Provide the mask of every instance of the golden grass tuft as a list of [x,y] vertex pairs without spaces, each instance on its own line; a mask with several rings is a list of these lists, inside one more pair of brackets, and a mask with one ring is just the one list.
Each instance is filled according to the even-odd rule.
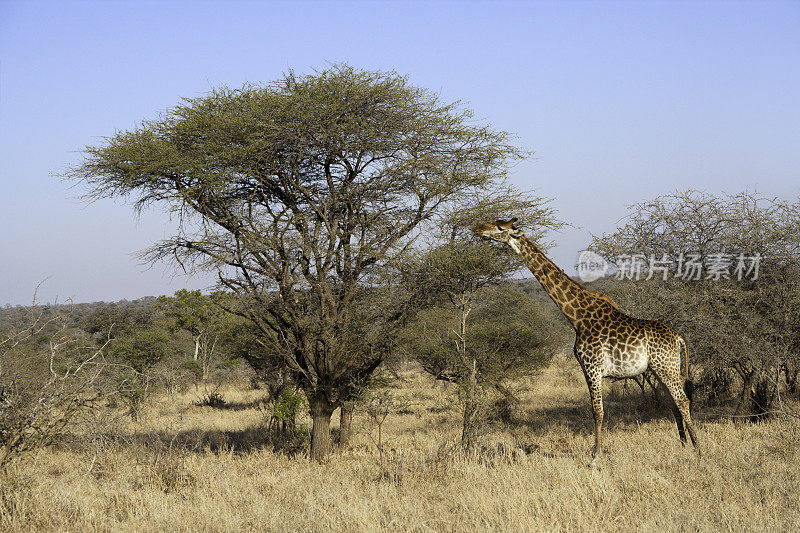
[[395,393],[408,399],[407,413],[390,415],[384,426],[384,454],[381,460],[374,439],[374,427],[365,415],[356,413],[353,426],[360,429],[349,450],[337,451],[326,464],[315,464],[305,457],[276,454],[263,444],[264,413],[257,406],[263,392],[229,387],[223,391],[228,409],[194,406],[201,393],[159,397],[148,406],[139,426],[124,418],[100,422],[99,428],[11,465],[0,486],[0,531],[69,531],[460,531],[515,530],[541,531],[744,530],[794,531],[800,528],[800,423],[784,419],[744,425],[699,418],[704,458],[681,446],[670,413],[643,405],[637,391],[609,393],[604,459],[597,470],[587,468],[592,440],[588,394],[576,363],[560,357],[540,378],[519,384],[523,403],[512,424],[494,426],[473,457],[458,454],[459,414],[447,389],[410,370]]

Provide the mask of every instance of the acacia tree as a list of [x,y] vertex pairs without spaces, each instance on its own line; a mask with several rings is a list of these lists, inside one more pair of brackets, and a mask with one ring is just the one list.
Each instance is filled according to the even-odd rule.
[[215,350],[222,334],[226,328],[226,313],[222,307],[225,293],[218,291],[205,296],[198,290],[191,291],[184,289],[177,290],[173,297],[159,296],[158,301],[164,309],[167,316],[172,320],[175,327],[191,333],[194,344],[193,362],[200,364],[202,380],[208,379]]
[[468,319],[464,317],[463,310],[453,306],[431,308],[420,312],[410,324],[401,339],[404,350],[421,365],[423,369],[437,379],[456,383],[463,408],[461,445],[467,454],[474,448],[480,429],[485,405],[480,399],[492,387],[502,394],[501,405],[503,410],[510,409],[514,396],[507,386],[507,381],[515,377],[535,374],[548,364],[559,348],[566,344],[568,332],[553,314],[539,302],[510,286],[485,287],[470,296]]
[[106,139],[100,146],[86,147],[84,160],[66,173],[69,178],[81,180],[90,188],[87,198],[130,197],[138,211],[154,203],[169,210],[178,221],[175,236],[155,245],[143,255],[148,261],[173,260],[184,267],[216,272],[220,286],[242,297],[238,312],[253,322],[260,332],[259,338],[296,373],[310,405],[313,421],[311,456],[321,460],[330,449],[329,417],[353,384],[371,373],[383,359],[388,341],[406,313],[401,298],[389,298],[382,306],[368,306],[370,327],[367,335],[360,327],[358,296],[394,266],[422,224],[450,203],[505,176],[510,162],[526,155],[510,144],[508,135],[475,122],[471,111],[458,102],[446,104],[430,91],[412,86],[405,77],[392,72],[369,72],[339,64],[305,76],[291,72],[264,87],[220,88],[201,98],[187,99],[156,120]]
[[[465,205],[446,210],[427,234],[428,242],[404,266],[404,280],[423,307],[430,308],[408,328],[406,344],[411,357],[417,359],[425,370],[438,379],[459,383],[464,405],[462,446],[468,452],[476,442],[479,411],[479,386],[489,383],[499,387],[502,380],[526,367],[533,373],[540,365],[538,348],[544,344],[533,326],[536,313],[521,303],[513,292],[496,293],[494,297],[507,302],[506,317],[498,316],[496,322],[490,322],[488,314],[480,313],[476,320],[469,320],[474,310],[487,309],[486,301],[479,302],[478,294],[487,286],[496,285],[524,267],[510,248],[493,246],[476,237],[471,228],[477,224],[512,214],[521,218],[532,239],[540,242],[548,231],[561,226],[546,200],[528,191],[521,191],[510,185],[500,184],[492,190],[483,192]],[[523,307],[531,320],[521,329],[515,313]],[[516,330],[503,326],[513,324]]]

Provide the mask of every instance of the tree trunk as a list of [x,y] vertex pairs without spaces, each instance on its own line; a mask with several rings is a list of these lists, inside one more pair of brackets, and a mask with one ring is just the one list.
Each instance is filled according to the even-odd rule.
[[477,395],[477,377],[476,362],[474,359],[466,385],[464,417],[462,431],[462,447],[465,453],[470,453],[473,449],[477,439],[478,412]]
[[800,393],[800,385],[798,379],[800,375],[800,364],[793,365],[787,364],[784,365],[785,375],[785,379],[789,393],[798,394]]
[[351,429],[353,413],[353,401],[346,401],[341,403],[340,410],[340,438],[339,443],[341,448],[346,448],[349,444],[350,439],[352,435],[352,429]]
[[207,381],[208,377],[208,358],[207,360],[208,352],[208,340],[204,339],[200,346],[200,355],[199,360],[201,364],[202,380],[203,382]]
[[195,342],[195,349],[193,359],[195,361],[199,360],[198,359],[200,348],[200,341],[201,337],[199,335],[194,338]]
[[6,442],[0,450],[0,466],[5,467],[6,463],[10,458],[15,448],[23,436],[18,432]]
[[475,443],[477,439],[477,423],[476,419],[477,411],[477,403],[474,398],[470,398],[468,397],[465,402],[464,417],[462,431],[462,447],[465,453],[470,453],[474,448]]
[[477,438],[477,414],[478,409],[477,400],[477,362],[474,357],[470,359],[467,354],[466,339],[467,319],[472,309],[467,301],[461,301],[460,309],[461,313],[458,336],[457,348],[462,363],[469,373],[464,385],[465,389],[465,398],[464,415],[462,427],[462,447],[465,453],[471,453]]
[[204,382],[209,378],[211,362],[213,358],[213,354],[219,337],[218,335],[214,337],[213,342],[209,345],[209,340],[207,337],[202,344],[202,378]]
[[736,421],[742,421],[743,419],[748,413],[750,405],[751,393],[757,377],[757,372],[753,370],[746,374],[742,390],[734,415]]
[[317,393],[313,395],[309,395],[309,400],[313,422],[310,454],[311,458],[321,463],[329,453],[331,449],[330,422],[332,414],[336,406],[330,403],[324,393]]
[[753,421],[761,420],[768,417],[776,395],[776,389],[772,387],[770,381],[764,377],[758,380],[754,386],[754,390],[751,396],[751,415],[750,420]]

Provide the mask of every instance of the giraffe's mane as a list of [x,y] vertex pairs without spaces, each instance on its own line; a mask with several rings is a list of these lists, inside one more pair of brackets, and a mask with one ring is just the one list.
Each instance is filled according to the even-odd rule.
[[[539,252],[542,256],[547,261],[568,280],[580,290],[585,292],[594,297],[611,305],[615,309],[619,310],[617,305],[609,296],[597,291],[586,287],[569,276],[548,257],[540,251]],[[526,236],[523,235],[520,237],[536,250],[539,250],[537,246]]]
[[577,282],[574,282],[577,284],[585,291],[593,296],[610,304],[614,309],[619,309],[616,303],[608,296],[602,293],[586,287]]
[[571,283],[575,285],[581,290],[590,295],[611,305],[614,309],[619,309],[616,303],[607,295],[598,291],[591,289],[587,287],[575,280],[570,276],[568,276],[561,270],[565,277],[567,277]]

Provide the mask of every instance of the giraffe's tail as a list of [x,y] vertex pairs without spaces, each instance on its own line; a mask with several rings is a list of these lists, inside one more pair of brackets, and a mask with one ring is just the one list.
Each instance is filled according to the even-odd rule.
[[682,372],[684,380],[684,389],[687,397],[690,403],[690,409],[693,404],[694,385],[689,376],[688,363],[689,357],[687,344],[683,338],[679,336],[678,339],[679,345],[683,347],[682,368]]

